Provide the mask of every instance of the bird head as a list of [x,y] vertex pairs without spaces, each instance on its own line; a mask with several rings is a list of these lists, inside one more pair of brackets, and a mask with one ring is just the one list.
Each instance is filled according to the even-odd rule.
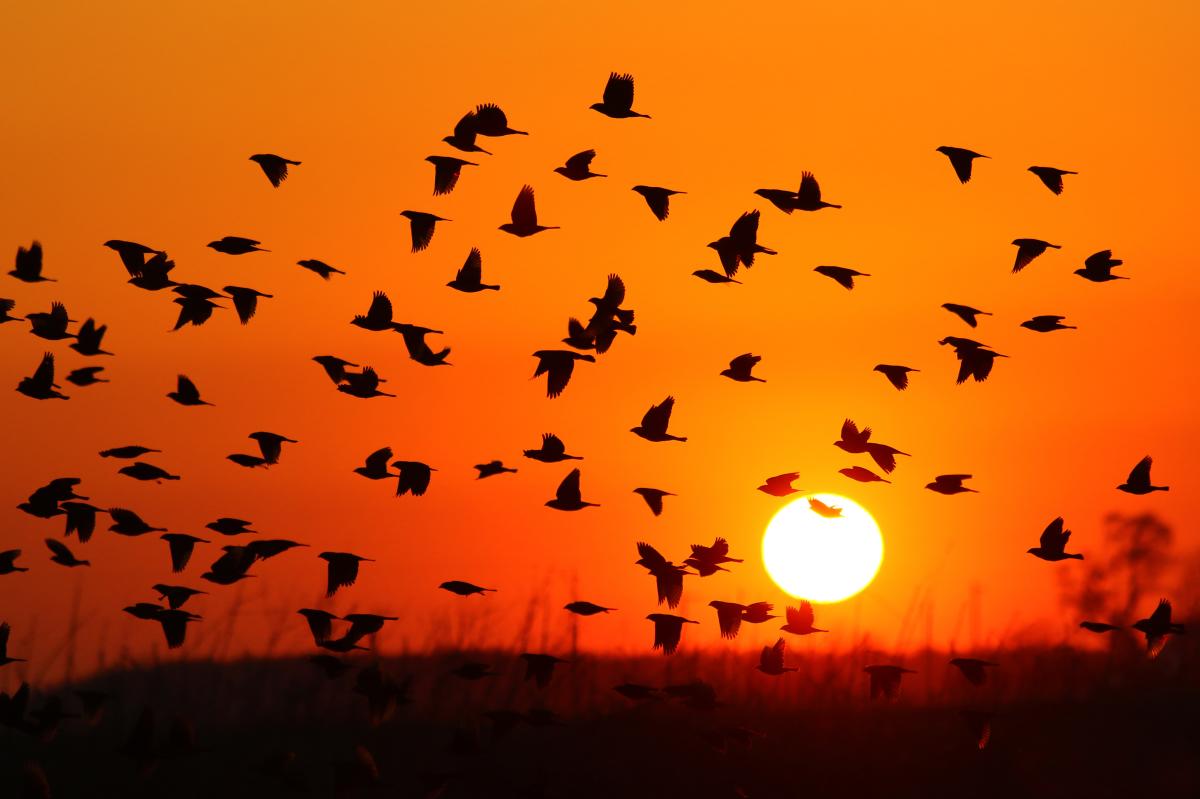
[[602,112],[606,110],[606,106],[601,102],[597,102],[590,105],[589,108],[593,110],[600,111]]
[[564,166],[558,166],[553,171],[564,176],[568,175],[568,169]]

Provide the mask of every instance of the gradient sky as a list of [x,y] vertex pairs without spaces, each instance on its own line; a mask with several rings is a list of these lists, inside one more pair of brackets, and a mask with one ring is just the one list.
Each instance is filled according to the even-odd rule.
[[[80,605],[75,667],[163,650],[159,630],[119,612],[169,576],[165,543],[100,533],[77,553],[96,565],[69,572],[47,562],[42,539],[62,529],[12,508],[52,476],[76,475],[98,505],[132,507],[153,523],[196,534],[215,516],[247,517],[265,534],[313,544],[254,568],[260,577],[193,603],[204,617],[183,657],[306,647],[298,606],[394,613],[404,621],[379,637],[384,651],[460,642],[509,643],[527,626],[530,596],[545,598],[532,620],[533,639],[567,629],[561,604],[580,597],[622,609],[580,625],[584,647],[650,650],[653,583],[633,562],[639,538],[680,560],[690,543],[726,536],[745,566],[686,586],[682,614],[705,622],[687,631],[684,646],[719,642],[709,599],[786,601],[761,569],[760,535],[779,502],[754,490],[765,476],[798,470],[802,489],[843,493],[870,509],[886,536],[885,561],[876,581],[856,599],[819,610],[828,628],[900,648],[919,639],[901,623],[916,597],[931,595],[935,643],[963,642],[963,603],[980,588],[982,641],[1010,633],[1061,641],[1078,622],[1059,609],[1057,573],[1078,563],[1043,564],[1025,553],[1049,519],[1065,515],[1078,551],[1098,554],[1104,513],[1156,511],[1178,531],[1178,554],[1196,553],[1196,380],[1194,187],[1200,182],[1194,4],[991,2],[942,11],[937,4],[765,4],[745,14],[714,3],[678,10],[639,3],[580,4],[70,3],[9,4],[0,64],[8,117],[0,136],[0,252],[41,240],[51,284],[0,283],[21,314],[64,300],[73,318],[108,323],[107,385],[68,390],[70,402],[40,402],[0,390],[3,547],[22,547],[29,573],[0,578],[0,608],[14,627],[13,653],[39,658],[33,677],[63,668],[73,603]],[[251,286],[274,294],[247,328],[222,311],[206,326],[173,333],[173,297],[132,288],[108,238],[134,239],[169,251],[184,281]],[[547,400],[529,353],[556,344],[612,271],[624,277],[640,331],[577,374],[561,399]],[[490,140],[451,196],[434,198],[428,154],[458,154],[439,141],[467,109],[496,101],[529,136]],[[445,330],[454,368],[427,369],[408,360],[399,337],[350,327],[375,290],[388,291],[399,319]],[[733,286],[707,286],[689,273],[718,265],[707,244],[750,208],[762,209],[761,242],[778,249]],[[867,462],[830,446],[848,415],[907,453],[889,485],[857,485],[837,469]],[[603,507],[569,515],[542,507],[570,466],[537,464],[519,456],[551,430],[582,456],[584,496]],[[392,498],[392,487],[350,473],[382,445],[439,469],[425,498]],[[0,327],[3,380],[12,387],[52,349],[63,373],[86,360],[11,323]],[[310,358],[321,353],[375,366],[402,398],[361,401],[337,393]],[[954,385],[955,358],[937,339],[969,334],[1007,354],[987,384]],[[796,187],[802,170],[814,171],[837,210],[785,216],[752,194],[757,187]],[[133,482],[95,452],[135,441],[165,450],[151,461],[185,477],[164,486]],[[611,70],[634,73],[643,120],[610,120],[591,111]],[[260,429],[300,439],[271,470],[244,470],[224,460]],[[563,228],[521,241],[497,231],[522,184],[535,185],[541,222]],[[350,550],[378,560],[329,604],[323,598],[323,549]],[[688,444],[649,444],[626,431],[668,393],[678,398],[672,425]],[[499,294],[463,295],[444,287],[474,245]],[[1088,254],[1111,247],[1131,280],[1093,285],[1071,274]],[[1172,492],[1138,499],[1113,490],[1145,453]],[[410,254],[404,208],[448,216],[427,252]],[[629,187],[639,182],[687,190],[660,224]],[[304,161],[277,191],[246,157],[267,151]],[[935,148],[947,143],[989,154],[964,187]],[[1063,244],[1014,277],[1010,240],[1023,235]],[[937,473],[972,472],[979,494],[945,498],[922,489]],[[717,376],[732,356],[759,353],[764,384],[739,385]],[[588,147],[605,179],[572,184],[551,169]],[[272,253],[229,258],[204,247],[224,234],[257,237]],[[184,409],[164,397],[182,371],[217,407]],[[1080,171],[1057,198],[1025,170],[1035,163]],[[1081,329],[1041,336],[1016,326],[1035,314],[1064,314]],[[834,263],[872,274],[851,294],[811,269]],[[470,603],[435,589],[445,579],[466,579],[501,591]],[[903,395],[870,368],[881,361],[921,368]],[[656,520],[631,490],[646,484],[679,494]],[[993,312],[975,333],[938,306],[950,300]],[[521,472],[476,483],[472,465],[495,457]],[[317,257],[349,272],[327,284],[294,263]],[[196,586],[217,545],[200,549],[180,583]],[[737,643],[758,647],[776,631],[756,628]]]

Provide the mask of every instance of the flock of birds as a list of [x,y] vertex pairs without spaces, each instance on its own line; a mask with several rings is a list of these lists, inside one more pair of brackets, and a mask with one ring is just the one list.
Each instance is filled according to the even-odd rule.
[[[109,532],[133,538],[159,533],[173,574],[184,573],[197,549],[214,540],[149,523],[131,509],[91,504],[76,477],[61,477],[36,489],[17,507],[37,519],[65,521],[64,536],[86,546],[103,515],[110,519]],[[270,294],[244,286],[209,287],[176,279],[175,264],[164,250],[115,238],[106,242],[129,274],[128,283],[144,291],[170,296],[179,309],[175,328],[205,325],[228,299],[242,324],[248,324]],[[625,284],[612,274],[585,320],[570,317],[562,346],[535,351],[535,377],[545,376],[547,397],[562,395],[578,362],[595,363],[622,335],[636,336],[635,312],[626,306]],[[465,114],[442,141],[477,161],[451,155],[431,155],[435,196],[454,192],[464,168],[481,166],[481,139],[527,134],[511,127],[503,110],[487,103]],[[647,543],[637,543],[637,562],[654,579],[658,604],[674,610],[681,601],[685,577],[703,579],[742,562],[719,537],[710,545],[696,544],[678,565]],[[361,612],[339,617],[324,609],[300,609],[319,651],[312,662],[332,678],[353,667],[343,656],[358,651],[394,617]],[[25,320],[32,335],[67,346],[88,360],[113,354],[102,348],[107,326],[89,317],[79,325],[59,301],[47,311],[14,316],[15,300],[0,298],[0,324]],[[758,242],[760,210],[740,214],[727,233],[706,245],[718,256],[719,269],[699,269],[693,275],[711,284],[734,284],[740,270],[777,251]],[[366,311],[349,322],[366,332],[400,334],[411,360],[428,367],[449,366],[450,348],[427,343],[443,331],[396,320],[387,294],[376,291]],[[184,646],[189,626],[203,619],[185,607],[206,590],[163,582],[153,586],[158,602],[139,601],[123,609],[133,618],[160,625],[169,649]],[[229,586],[249,577],[255,565],[308,545],[295,540],[260,538],[226,545],[199,578],[214,586]],[[859,482],[885,482],[905,452],[873,439],[871,429],[846,419],[835,445],[847,454],[868,456],[880,473],[860,464],[842,469],[840,474]],[[353,472],[369,480],[395,480],[396,495],[425,495],[435,470],[426,463],[396,459],[390,447],[382,447]],[[374,368],[328,354],[313,357],[338,392],[364,399],[394,396]],[[0,694],[0,724],[34,733],[67,717],[58,702],[28,716],[28,685],[13,695]],[[939,342],[951,348],[958,362],[957,382],[987,380],[1000,354],[988,345],[966,337],[947,336]],[[767,188],[754,192],[784,214],[841,208],[824,200],[816,177],[804,172],[797,190]],[[98,454],[122,463],[119,473],[137,481],[173,481],[181,478],[144,459],[160,451],[140,444],[124,444]],[[778,619],[770,602],[741,603],[711,601],[722,637],[734,639],[743,624],[763,624]],[[613,119],[649,118],[633,108],[634,78],[613,73],[593,110]],[[229,461],[246,468],[270,468],[296,440],[273,431],[252,432],[255,451],[229,454]],[[357,690],[369,698],[374,716],[403,698],[404,685],[372,666],[361,669]],[[329,550],[316,556],[326,562],[326,597],[355,584],[367,556]],[[34,400],[69,399],[56,379],[56,354],[47,351],[31,376],[21,379],[16,390]],[[532,186],[519,191],[503,231],[524,238],[557,228],[540,223]],[[649,442],[687,442],[669,429],[675,399],[669,396],[650,407],[632,433]],[[1184,632],[1164,599],[1150,616],[1134,624],[1155,656],[1170,636]],[[668,656],[678,649],[684,627],[698,621],[658,611],[646,617],[653,625],[653,647]],[[1057,517],[1027,552],[1047,562],[1084,557],[1066,550],[1071,534]],[[482,253],[475,247],[447,286],[464,294],[500,289],[483,281]],[[597,505],[582,498],[580,469],[574,467],[545,506],[571,513]],[[53,282],[43,274],[43,249],[38,242],[18,250],[11,276],[26,284]],[[907,668],[889,664],[866,665],[871,697],[895,697]],[[413,253],[428,249],[443,218],[427,211],[406,210]],[[829,632],[816,627],[813,606],[807,600],[787,609],[780,632],[800,637]],[[1107,249],[1088,257],[1076,274],[1094,283],[1123,279],[1111,271],[1121,264]],[[545,434],[539,446],[524,451],[525,458],[548,464],[579,460],[557,435]],[[672,198],[685,192],[660,186],[633,186],[659,221],[669,219]],[[301,162],[272,154],[250,156],[276,189]],[[523,653],[528,679],[544,687],[563,659],[544,653]],[[607,177],[591,170],[596,151],[586,149],[554,171],[573,182]],[[796,669],[786,665],[786,641],[763,647],[757,669],[776,678]],[[267,252],[256,239],[228,235],[207,245],[228,257]],[[1168,489],[1150,481],[1151,458],[1139,462],[1119,490],[1138,495]],[[959,147],[940,147],[961,183],[971,181],[973,161],[987,156]],[[752,373],[761,357],[748,352],[733,358],[720,376],[739,382],[766,382]],[[1033,238],[1017,238],[1014,274],[1057,245]],[[182,374],[168,397],[181,406],[210,406],[193,380]],[[210,534],[232,538],[257,533],[249,520],[221,517],[206,525]],[[70,569],[90,566],[58,538],[45,538],[51,562]],[[972,685],[983,684],[994,662],[957,657],[951,662]],[[969,492],[969,473],[937,475],[926,488],[947,495]],[[826,264],[814,270],[850,290],[870,274]],[[88,365],[68,371],[64,381],[81,388],[104,382],[102,366]],[[798,472],[769,477],[758,489],[777,498],[793,494]],[[896,363],[874,366],[898,391],[907,390],[914,368]],[[1034,165],[1028,169],[1054,194],[1062,193],[1067,170]],[[1039,315],[1021,325],[1042,334],[1071,328],[1061,315]],[[698,707],[715,701],[702,683],[667,691]],[[439,587],[462,598],[494,591],[463,580],[447,580]],[[668,491],[644,486],[636,490],[654,515],[662,514]],[[973,329],[986,311],[948,302],[942,307]],[[580,599],[565,606],[567,612],[585,617],[609,613],[613,608]],[[27,571],[17,549],[0,552],[1,576]],[[488,664],[467,662],[454,671],[461,679],[478,680],[494,674]],[[345,272],[318,259],[296,262],[326,281]],[[624,684],[615,689],[635,702],[660,695],[651,686]],[[517,471],[497,459],[475,465],[480,479]],[[22,659],[8,655],[9,625],[0,623],[0,667]],[[80,694],[84,715],[95,716],[104,696]],[[812,512],[836,520],[841,510],[812,499]],[[1109,633],[1115,626],[1088,620],[1080,626],[1094,633]],[[986,718],[973,716],[981,747],[986,743]],[[145,738],[144,720],[134,736]]]

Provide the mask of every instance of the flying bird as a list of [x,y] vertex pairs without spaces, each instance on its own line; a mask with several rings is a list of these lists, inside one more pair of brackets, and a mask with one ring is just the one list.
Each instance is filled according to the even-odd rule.
[[369,558],[365,558],[352,553],[338,552],[323,552],[318,556],[327,562],[327,585],[326,596],[331,597],[341,588],[351,586],[357,581],[360,561],[374,562]]
[[821,199],[821,191],[815,176],[810,172],[803,172],[800,186],[793,204],[794,209],[805,211],[816,211],[826,208],[841,208],[842,206],[826,202]]
[[808,503],[811,510],[818,515],[824,518],[842,518],[842,508],[828,505],[816,497],[809,497]]
[[564,606],[565,610],[580,616],[591,616],[616,610],[614,608],[604,607],[588,601],[574,601]]
[[398,471],[398,477],[396,497],[408,494],[415,496],[423,496],[428,488],[434,469],[425,463],[412,461],[394,461],[390,465]]
[[21,572],[27,572],[28,568],[15,565],[16,560],[21,554],[23,550],[17,549],[12,550],[0,551],[0,575],[4,575]]
[[568,158],[563,166],[556,167],[554,171],[573,181],[581,181],[596,177],[607,177],[607,175],[591,172],[591,163],[597,154],[593,148],[578,153]]
[[75,369],[68,373],[64,380],[79,387],[85,387],[101,383],[112,382],[98,376],[100,372],[104,371],[104,367],[96,366]]
[[814,271],[832,279],[840,285],[848,290],[852,290],[855,286],[854,277],[860,277],[871,276],[870,274],[857,271],[849,268],[830,265],[815,266]]
[[538,688],[544,688],[550,683],[554,669],[557,664],[569,662],[552,655],[532,653],[524,653],[519,656],[526,662],[525,681],[533,680]]
[[1092,254],[1085,261],[1085,266],[1073,272],[1089,281],[1097,283],[1129,278],[1124,276],[1112,274],[1112,269],[1123,264],[1122,260],[1112,258],[1112,250],[1104,250]]
[[1125,483],[1117,486],[1118,490],[1135,495],[1144,495],[1156,491],[1169,491],[1169,487],[1152,485],[1150,472],[1153,462],[1151,456],[1146,456],[1132,469]]
[[43,540],[52,554],[51,561],[60,565],[67,567],[90,566],[90,561],[78,559],[66,545],[54,539],[48,538]]
[[[102,340],[107,330],[107,325],[97,325],[94,319],[88,318],[80,327],[75,336],[75,341],[68,345],[81,355],[89,356],[112,355],[112,353],[101,349]],[[4,311],[2,305],[0,305],[0,312]]]
[[226,456],[227,460],[245,468],[270,467],[268,463],[265,459],[258,456],[242,453],[235,453]]
[[632,492],[638,494],[642,497],[654,516],[660,516],[663,510],[663,498],[667,496],[676,496],[675,494],[660,489],[643,487],[641,488],[635,488]]
[[674,615],[657,613],[649,614],[646,618],[654,623],[654,639],[653,648],[661,650],[664,655],[672,655],[678,648],[682,634],[682,628],[684,623],[698,624],[698,622]]
[[915,671],[902,667],[891,665],[868,665],[863,670],[869,675],[870,689],[870,697],[873,701],[881,696],[887,699],[894,699],[898,696],[903,675],[916,673]]
[[206,246],[220,253],[230,255],[242,255],[254,252],[271,252],[260,247],[261,241],[248,238],[235,236],[226,236],[220,239],[210,242]]
[[1078,172],[1063,170],[1051,167],[1039,166],[1032,166],[1027,169],[1039,178],[1044,185],[1056,195],[1061,195],[1063,191],[1063,177],[1066,175],[1077,175]]
[[363,466],[356,467],[353,472],[372,480],[377,480],[396,477],[395,473],[389,471],[388,467],[394,453],[390,447],[384,447],[375,451],[366,457]]
[[656,219],[664,222],[669,216],[669,198],[675,195],[687,193],[685,192],[656,186],[636,185],[631,189],[642,196]]
[[557,489],[555,498],[544,503],[548,507],[562,511],[576,511],[588,507],[599,507],[596,503],[587,502],[582,500],[580,486],[580,471],[577,467],[569,473],[561,482]]
[[135,277],[141,273],[145,267],[148,257],[166,254],[161,251],[136,242],[113,239],[105,242],[103,246],[112,250],[117,253],[127,271],[131,277]]
[[1049,248],[1061,249],[1061,245],[1056,245],[1036,238],[1019,238],[1013,240],[1012,244],[1018,247],[1012,271],[1014,274],[1021,271]]
[[654,405],[644,414],[641,424],[630,429],[631,432],[644,439],[653,442],[677,441],[686,442],[688,438],[674,435],[667,432],[675,401],[672,396],[668,396],[661,403]]
[[786,622],[780,629],[789,633],[802,636],[816,633],[829,632],[814,626],[815,616],[811,602],[803,599],[798,607],[787,607],[785,612]]
[[119,469],[118,473],[140,481],[149,481],[160,482],[164,480],[177,481],[181,479],[179,475],[174,475],[159,467],[142,461],[137,461],[132,464]]
[[938,342],[942,345],[952,346],[959,364],[959,370],[955,383],[960,385],[972,377],[977,383],[986,381],[992,370],[996,358],[1008,357],[992,350],[986,345],[973,340],[952,336],[947,336]]
[[734,279],[723,274],[710,269],[701,269],[693,272],[692,274],[704,281],[713,284],[741,284],[741,282]]
[[380,332],[394,329],[393,314],[393,308],[391,302],[385,292],[375,291],[372,297],[372,301],[366,313],[357,315],[351,320],[351,324],[366,330],[374,332]]
[[455,278],[446,284],[449,287],[465,293],[474,293],[486,290],[498,291],[501,286],[492,284],[491,285],[482,283],[482,257],[479,248],[472,248],[463,265],[457,272]]
[[979,315],[993,315],[989,312],[987,312],[965,305],[953,303],[944,303],[941,307],[946,310],[957,316],[968,325],[973,328],[977,327],[977,321],[976,317]]
[[222,290],[233,299],[235,309],[242,325],[246,325],[255,315],[259,298],[273,298],[272,294],[267,294],[251,288],[235,286],[225,286]]
[[1172,608],[1171,603],[1165,599],[1160,599],[1155,609],[1149,617],[1135,622],[1132,627],[1145,635],[1148,657],[1155,658],[1161,652],[1170,634],[1185,634],[1184,625],[1171,622]]
[[411,252],[416,253],[424,250],[428,247],[432,240],[437,222],[453,221],[431,213],[409,210],[405,210],[399,213],[410,221],[411,245]]
[[708,602],[709,606],[716,610],[719,630],[722,638],[731,640],[737,637],[746,609],[745,605],[738,603],[715,600]]
[[29,248],[19,246],[16,255],[14,269],[10,271],[9,275],[23,282],[29,283],[46,282],[54,282],[53,279],[42,276],[43,264],[43,248],[39,241],[34,241]]
[[730,361],[728,368],[722,371],[721,375],[737,382],[767,382],[763,379],[752,375],[752,370],[761,360],[761,356],[756,356],[750,353],[746,353],[736,357]]
[[948,158],[960,182],[964,184],[971,180],[973,161],[978,158],[988,158],[988,156],[963,148],[948,146],[941,146],[936,149]]
[[779,676],[785,673],[798,671],[797,667],[784,667],[784,661],[786,644],[783,638],[779,638],[773,646],[764,646],[761,653],[757,669],[765,674],[772,676]]
[[249,157],[249,160],[256,162],[263,172],[273,187],[278,188],[282,182],[288,178],[288,167],[301,165],[300,161],[291,160],[274,154],[256,154]]
[[727,563],[742,563],[743,559],[729,557],[729,545],[727,539],[720,537],[716,537],[713,544],[709,546],[694,544],[690,545],[691,554],[684,562],[685,566],[695,569],[697,574],[702,577],[710,576],[718,571],[729,571],[721,565]]
[[609,77],[604,90],[603,101],[591,104],[591,109],[612,118],[632,118],[636,117],[649,118],[649,115],[631,110],[634,100],[634,77],[629,74],[620,74],[613,72]]
[[652,546],[644,542],[637,542],[639,558],[635,563],[644,568],[655,578],[658,604],[666,602],[669,608],[676,608],[681,600],[683,587],[683,575],[690,574],[685,567],[676,565],[666,559]]
[[792,486],[793,482],[799,478],[799,472],[793,472],[774,476],[766,479],[763,485],[757,486],[757,490],[776,497],[782,497],[802,491]]
[[0,624],[0,666],[7,665],[16,662],[25,662],[25,658],[16,658],[8,656],[8,646],[11,630],[9,623],[4,622]]
[[968,492],[978,493],[977,490],[963,486],[963,481],[971,479],[972,475],[962,474],[950,474],[948,475],[940,475],[935,478],[933,482],[928,483],[925,487],[930,490],[945,495],[951,495]]
[[131,459],[139,457],[146,454],[155,453],[159,453],[162,451],[138,445],[128,445],[103,450],[98,453],[100,457],[106,458]]
[[986,681],[988,668],[995,668],[998,664],[989,661],[973,658],[966,658],[958,657],[950,660],[949,663],[959,669],[967,681],[974,686],[982,686]]
[[255,441],[258,445],[264,461],[268,464],[273,465],[277,463],[281,455],[283,443],[299,443],[298,441],[276,433],[264,431],[257,431],[246,436]]
[[328,282],[332,274],[338,274],[345,275],[345,272],[317,259],[307,259],[298,261],[296,264],[316,274]]
[[463,152],[477,152],[491,155],[488,151],[484,150],[476,144],[479,124],[478,116],[475,111],[469,111],[456,124],[452,135],[443,137],[444,142]]
[[58,506],[65,514],[65,525],[64,536],[68,537],[73,533],[77,535],[80,543],[88,543],[95,529],[97,514],[104,511],[98,507],[82,502],[63,502]]
[[1027,552],[1042,560],[1053,562],[1069,559],[1076,559],[1083,560],[1083,555],[1075,553],[1068,554],[1064,551],[1072,532],[1064,529],[1064,521],[1063,517],[1056,517],[1043,531],[1039,540],[1039,546],[1029,548]]
[[58,391],[59,385],[54,382],[55,361],[52,353],[45,353],[33,375],[20,379],[16,391],[37,400],[58,399],[67,400],[68,396]]
[[1082,621],[1078,626],[1093,633],[1100,634],[1107,633],[1119,629],[1119,626],[1106,623],[1090,621]]
[[177,375],[177,386],[176,390],[168,393],[167,396],[179,404],[185,406],[199,406],[204,405],[211,406],[212,403],[202,400],[199,391],[193,382],[189,378],[184,375]]
[[879,372],[884,375],[891,384],[898,390],[904,391],[909,386],[909,373],[920,371],[913,368],[901,365],[879,364],[873,368],[873,371]]
[[303,608],[297,611],[297,615],[302,615],[305,619],[313,638],[315,645],[320,646],[332,639],[332,622],[339,619],[339,617],[325,610],[307,608]]
[[156,584],[151,588],[159,594],[160,600],[167,600],[169,609],[179,609],[191,598],[198,595],[206,595],[207,592],[202,591],[183,586],[177,586],[162,584]]
[[529,135],[526,131],[517,130],[510,127],[505,113],[500,107],[494,104],[479,104],[475,110],[475,128],[478,135],[489,137],[501,137],[511,135]]
[[535,201],[534,190],[528,183],[519,192],[511,211],[511,221],[500,226],[500,230],[519,237],[527,237],[546,230],[558,229],[558,226],[543,226],[538,223]]
[[475,465],[473,468],[478,472],[477,479],[482,479],[506,473],[517,473],[517,469],[504,466],[503,462],[499,460],[493,460],[486,463]]
[[109,514],[113,523],[107,530],[126,536],[139,536],[154,532],[165,532],[167,528],[154,527],[147,523],[135,512],[124,508],[110,508],[105,512]]
[[9,315],[11,311],[15,308],[15,301],[7,298],[0,298],[0,324],[12,321],[24,321],[25,317],[18,317]]
[[26,318],[30,323],[30,333],[44,339],[54,341],[76,337],[67,331],[68,323],[75,321],[69,318],[67,310],[62,302],[51,302],[50,310],[46,312],[36,312],[27,314]]
[[396,332],[401,334],[410,359],[422,365],[431,367],[445,365],[451,365],[446,359],[452,350],[448,347],[444,347],[436,353],[428,344],[425,337],[429,334],[441,334],[442,331],[416,325],[404,323],[395,323],[392,328]]
[[495,592],[496,589],[478,586],[468,582],[456,580],[440,583],[439,588],[463,597],[471,596],[476,594],[483,595],[487,592]]
[[344,383],[338,385],[338,391],[359,398],[371,398],[380,396],[389,397],[395,397],[396,395],[378,390],[378,385],[383,381],[371,366],[364,366],[359,373],[346,373]]
[[437,196],[451,193],[455,187],[460,177],[462,166],[478,166],[477,163],[454,157],[433,155],[425,158],[426,161],[434,165],[435,170],[433,195]]
[[731,278],[737,273],[740,267],[744,266],[748,269],[753,266],[755,254],[777,255],[777,251],[758,244],[757,235],[760,216],[759,211],[755,210],[742,214],[731,227],[728,235],[709,243],[707,246],[717,252],[726,277]]
[[331,355],[314,356],[312,360],[320,364],[331,381],[336,385],[346,381],[347,377],[346,367],[357,367],[359,365]]
[[1029,320],[1022,322],[1020,326],[1039,333],[1044,333],[1068,329],[1077,329],[1076,326],[1061,324],[1066,317],[1057,315],[1040,315],[1034,317]]
[[212,543],[209,541],[189,534],[173,533],[165,533],[159,537],[168,543],[173,573],[180,573],[185,570],[194,550],[195,544],[200,543]]
[[890,481],[881,477],[865,467],[857,466],[840,469],[839,473],[849,478],[863,483],[874,482],[879,482],[890,483]]
[[540,350],[533,353],[533,357],[538,358],[538,365],[533,377],[536,378],[543,374],[547,374],[547,397],[552,399],[558,397],[567,386],[571,378],[576,360],[595,363],[595,357],[588,354],[583,354],[568,350]]
[[566,460],[573,460],[584,459],[580,456],[567,454],[565,446],[561,439],[554,434],[544,433],[542,437],[542,443],[540,448],[523,450],[524,457],[546,463],[554,463]]

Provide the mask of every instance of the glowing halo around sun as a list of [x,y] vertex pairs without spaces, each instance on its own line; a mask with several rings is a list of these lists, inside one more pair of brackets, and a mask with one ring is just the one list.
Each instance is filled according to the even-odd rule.
[[[874,578],[882,562],[883,540],[878,525],[869,513],[854,501],[836,494],[818,493],[799,497],[779,510],[769,523],[763,538],[763,561],[768,574],[781,589],[792,596],[823,603],[841,602],[863,590]],[[827,518],[810,508],[809,498],[814,498],[828,506],[841,509],[841,517]]]

